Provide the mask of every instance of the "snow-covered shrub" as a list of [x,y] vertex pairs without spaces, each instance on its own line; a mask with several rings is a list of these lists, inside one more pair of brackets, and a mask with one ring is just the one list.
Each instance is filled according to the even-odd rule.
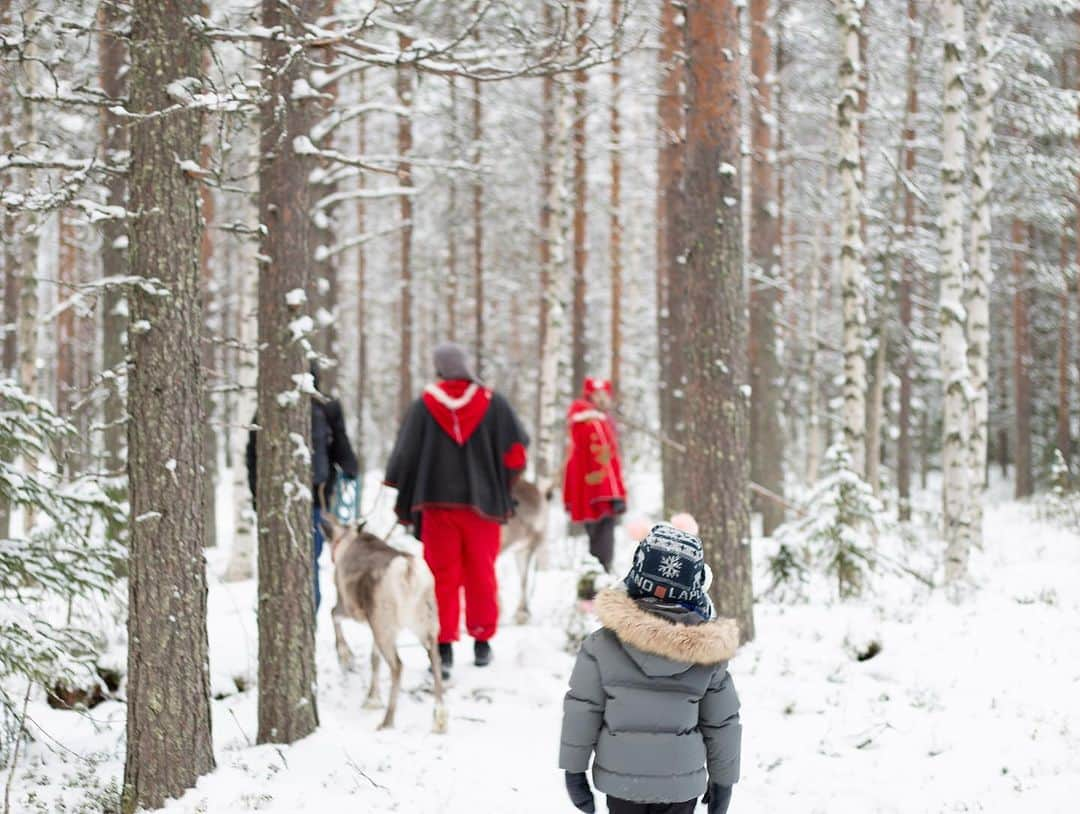
[[1073,489],[1071,473],[1061,451],[1055,448],[1050,473],[1050,490],[1039,499],[1037,511],[1039,518],[1070,529],[1080,529],[1080,495]]
[[874,569],[873,541],[890,524],[885,510],[870,486],[852,468],[850,455],[843,446],[833,446],[826,452],[822,476],[809,495],[804,516],[780,527],[773,535],[777,550],[769,559],[769,571],[773,581],[769,592],[782,598],[803,597],[813,575],[822,572],[834,581],[839,597],[844,599],[858,596],[864,588],[869,572]]
[[587,555],[581,569],[576,588],[577,598],[568,623],[566,651],[575,655],[587,636],[598,627],[599,623],[593,612],[593,602],[597,593],[615,584],[616,578],[607,573],[602,564],[593,556]]
[[[0,499],[10,509],[33,519],[27,532],[16,536],[0,528],[0,704],[9,723],[29,683],[48,687],[55,682],[91,677],[98,644],[79,622],[75,607],[80,599],[105,595],[116,581],[116,571],[124,550],[104,534],[106,523],[119,523],[123,509],[107,496],[100,484],[90,477],[63,477],[49,466],[49,450],[76,436],[76,429],[55,413],[48,403],[30,397],[10,380],[0,380]],[[4,754],[7,738],[0,739],[0,758]]]

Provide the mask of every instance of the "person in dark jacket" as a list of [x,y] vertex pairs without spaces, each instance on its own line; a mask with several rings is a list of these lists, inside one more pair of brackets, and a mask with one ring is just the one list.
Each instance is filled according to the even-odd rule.
[[439,646],[444,676],[448,678],[453,661],[452,643],[459,639],[461,594],[464,589],[466,629],[474,639],[474,664],[485,667],[492,659],[490,641],[497,629],[498,603],[495,564],[500,548],[501,526],[514,514],[511,487],[526,465],[526,450],[529,439],[507,399],[476,381],[463,348],[451,342],[438,346],[433,354],[437,378],[408,409],[387,466],[385,483],[397,489],[396,515],[423,544],[425,560],[433,573],[440,621]]
[[[342,406],[338,400],[326,397],[318,398],[312,397],[311,402],[311,445],[313,524],[313,563],[315,610],[321,603],[318,563],[325,540],[322,512],[329,510],[335,491],[338,468],[347,477],[356,478],[358,474],[358,463],[347,434]],[[251,430],[246,448],[246,461],[249,487],[254,502],[256,496],[257,474],[257,430]],[[314,363],[310,369],[315,389],[319,389],[318,368]],[[258,425],[257,412],[251,423]]]
[[738,648],[739,630],[734,619],[715,619],[707,591],[708,580],[700,539],[665,523],[659,525],[638,545],[634,565],[621,587],[601,591],[594,606],[603,627],[589,636],[579,652],[565,699],[559,758],[570,800],[581,812],[595,812],[595,803],[586,773],[591,757],[595,787],[608,795],[608,809],[615,814],[691,814],[704,793],[710,814],[725,814],[739,773],[741,734],[738,697],[726,664]]

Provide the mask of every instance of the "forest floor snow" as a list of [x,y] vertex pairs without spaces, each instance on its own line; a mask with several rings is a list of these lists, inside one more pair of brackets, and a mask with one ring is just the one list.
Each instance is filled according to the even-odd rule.
[[[735,790],[731,813],[810,814],[953,812],[1075,812],[1080,775],[1080,536],[1036,522],[1032,507],[1007,501],[987,510],[985,548],[973,554],[972,571],[980,588],[968,602],[957,607],[912,583],[862,602],[783,605],[762,601],[756,607],[757,638],[730,663],[743,706],[742,780]],[[434,736],[426,656],[415,640],[401,638],[405,677],[396,730],[376,731],[382,712],[363,709],[367,669],[344,676],[336,661],[328,601],[318,613],[319,728],[313,735],[288,747],[256,746],[256,627],[254,582],[222,583],[227,550],[210,551],[209,629],[213,693],[213,725],[217,770],[164,810],[170,814],[201,812],[446,812],[570,812],[556,763],[562,699],[573,658],[565,649],[576,580],[574,569],[550,567],[539,574],[533,598],[534,621],[525,627],[506,623],[495,640],[496,662],[485,670],[472,666],[470,642],[457,645],[455,677],[448,692],[450,734]],[[100,812],[94,800],[112,797],[122,772],[125,707],[110,701],[85,714],[55,711],[36,700],[29,705],[33,742],[21,758],[10,794],[14,812]],[[517,598],[515,565],[500,561],[505,609],[513,610]],[[346,632],[364,668],[371,634],[349,622]],[[323,561],[324,597],[333,597],[328,562]],[[882,648],[872,659],[856,660],[872,640]],[[631,541],[620,539],[620,560],[630,557]],[[572,558],[565,543],[551,560]]]

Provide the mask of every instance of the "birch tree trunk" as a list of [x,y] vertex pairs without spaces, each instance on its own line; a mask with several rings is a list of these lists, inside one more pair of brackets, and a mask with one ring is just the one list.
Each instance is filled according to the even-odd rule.
[[537,429],[537,450],[536,469],[538,482],[551,482],[556,476],[560,455],[559,386],[567,307],[569,300],[567,273],[567,229],[569,201],[566,180],[570,153],[572,94],[561,82],[555,80],[552,85],[554,121],[552,144],[551,176],[548,192],[549,231],[546,238],[550,253],[550,260],[544,276],[545,290],[541,293],[547,299],[545,331],[540,361],[540,420]]
[[[685,320],[675,316],[684,313],[686,298],[685,230],[682,214],[684,198],[682,188],[685,149],[684,134],[684,86],[685,76],[684,33],[679,6],[675,0],[664,0],[661,12],[659,65],[660,83],[658,98],[658,143],[656,283],[658,347],[660,380],[658,399],[661,428],[668,437],[685,446],[683,386],[685,367],[681,348]],[[661,444],[664,516],[686,510],[685,479],[686,472],[682,454],[668,444]]]
[[974,544],[981,544],[983,516],[982,505],[986,482],[989,423],[990,288],[993,278],[991,250],[993,175],[993,75],[990,62],[994,44],[993,0],[976,0],[975,31],[975,73],[972,91],[973,156],[971,241],[972,261],[967,285],[966,326],[968,345],[967,354],[971,391],[970,423],[969,427],[971,511],[971,537]]
[[[773,138],[773,44],[771,30],[770,0],[750,0],[752,93],[751,98],[752,180],[750,186],[752,215],[750,241],[751,265],[750,297],[751,479],[782,498],[784,491],[783,474],[784,436],[780,421],[781,398],[780,389],[781,375],[776,318],[779,306],[780,266],[780,226],[777,201],[776,160]],[[763,521],[763,532],[768,537],[784,520],[783,506],[778,500],[758,498],[757,502]]]
[[129,110],[137,117],[131,125],[130,210],[146,214],[131,221],[131,268],[134,273],[157,280],[168,296],[157,296],[137,287],[131,291],[131,361],[128,373],[128,472],[131,508],[129,574],[127,733],[122,812],[129,814],[140,808],[156,809],[194,785],[199,777],[214,768],[211,728],[207,627],[207,587],[203,549],[206,516],[203,510],[204,449],[196,429],[203,424],[203,370],[200,357],[201,328],[199,251],[201,223],[197,184],[181,170],[177,156],[193,161],[198,158],[202,126],[201,112],[188,110],[161,116],[148,116],[175,104],[166,91],[171,82],[201,74],[203,42],[186,31],[186,19],[201,13],[198,0],[133,0]]
[[966,100],[964,80],[965,33],[963,0],[944,0],[941,8],[944,40],[943,148],[941,174],[942,188],[940,300],[939,305],[941,366],[943,385],[943,517],[946,546],[945,583],[955,586],[966,577],[972,536],[971,493],[971,462],[969,441],[970,377],[965,326],[964,188],[966,147],[963,122]]
[[[295,57],[287,40],[269,40],[263,46],[265,97],[260,110],[259,218],[263,228],[259,265],[257,489],[259,609],[258,743],[290,743],[312,733],[318,724],[315,689],[311,468],[310,459],[311,401],[299,382],[307,372],[307,357],[313,325],[307,313],[312,289],[311,160],[295,151],[295,139],[310,132],[315,117],[310,99],[294,95],[292,89],[305,78],[305,61]],[[288,38],[303,36],[303,25],[315,22],[322,0],[262,0],[262,25],[271,30],[280,26]]]
[[686,6],[687,41],[686,220],[689,228],[687,334],[686,340],[688,437],[691,441],[686,453],[688,507],[700,524],[706,559],[715,575],[711,591],[719,615],[736,618],[744,642],[754,637],[749,536],[749,490],[746,302],[742,268],[741,183],[737,168],[740,163],[740,91],[738,0],[690,0]]
[[840,158],[837,166],[842,189],[842,199],[840,227],[842,231],[841,274],[843,309],[844,402],[843,421],[845,443],[850,453],[854,471],[865,476],[866,365],[864,353],[865,331],[865,311],[864,292],[866,271],[862,235],[862,176],[861,123],[859,117],[861,82],[860,45],[862,0],[834,0],[841,33],[842,55],[839,73],[840,97],[837,106]]

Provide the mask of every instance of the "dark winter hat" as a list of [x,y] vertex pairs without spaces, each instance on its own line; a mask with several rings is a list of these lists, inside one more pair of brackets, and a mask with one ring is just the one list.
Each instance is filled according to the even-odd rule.
[[712,619],[713,607],[707,592],[707,572],[700,538],[665,523],[654,526],[646,537],[638,544],[632,568],[624,580],[629,596],[636,599],[650,597],[677,604],[696,612],[706,619]]
[[433,352],[436,375],[442,380],[463,380],[474,381],[475,378],[470,369],[468,355],[465,349],[458,344],[449,342],[438,345]]

